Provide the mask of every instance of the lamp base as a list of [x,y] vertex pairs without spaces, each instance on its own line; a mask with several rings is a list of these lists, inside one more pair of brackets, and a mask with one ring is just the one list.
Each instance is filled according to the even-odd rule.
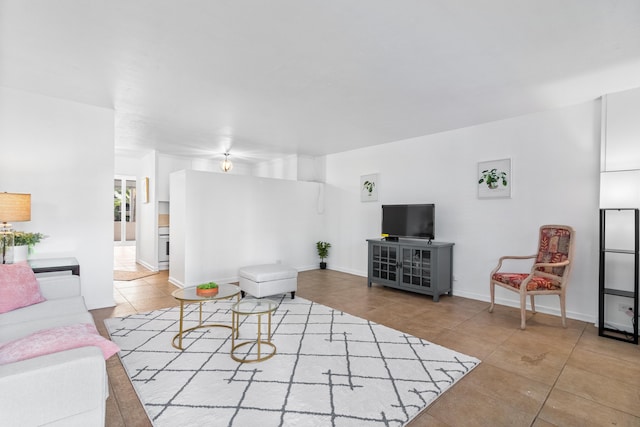
[[12,264],[14,256],[13,257],[14,249],[14,232],[11,228],[11,224],[5,224],[0,224],[0,244],[2,256],[2,264]]

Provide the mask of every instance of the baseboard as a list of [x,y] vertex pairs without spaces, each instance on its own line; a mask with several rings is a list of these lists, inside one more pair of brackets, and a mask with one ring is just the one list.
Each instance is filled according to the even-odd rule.
[[[536,301],[536,311],[542,313],[558,316],[560,315],[559,301],[556,307],[540,304],[541,299],[537,298]],[[462,291],[456,291],[454,287],[453,293],[454,295],[480,301],[485,301],[490,305],[490,296],[482,294],[479,294]],[[590,323],[594,323],[598,320],[593,316],[582,313],[567,311],[566,316],[571,319],[583,321]],[[496,297],[495,302],[497,304],[520,309],[519,301]],[[531,308],[528,304],[528,310]]]
[[171,276],[169,276],[168,281],[174,285],[180,287],[180,288],[184,288],[186,287],[184,283],[183,283],[177,279]]
[[368,277],[368,276],[367,272],[362,272],[362,271],[344,268],[332,266],[327,266],[328,269],[353,275],[363,277]]
[[159,271],[157,267],[150,264],[140,259],[136,259],[136,263],[140,264],[142,266],[147,269],[151,271],[157,272]]

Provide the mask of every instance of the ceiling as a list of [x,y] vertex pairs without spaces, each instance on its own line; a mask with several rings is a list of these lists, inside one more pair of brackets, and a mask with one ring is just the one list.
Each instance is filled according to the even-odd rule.
[[218,159],[228,150],[235,161],[255,162],[293,154],[319,156],[429,134],[595,99],[603,94],[640,86],[640,1],[636,0],[458,0],[188,0],[0,0],[0,85],[115,110],[116,153],[134,156],[151,148],[171,155]]

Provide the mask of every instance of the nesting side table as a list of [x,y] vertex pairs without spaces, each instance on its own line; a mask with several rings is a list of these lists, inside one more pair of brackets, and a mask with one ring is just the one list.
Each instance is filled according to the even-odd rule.
[[[232,346],[230,354],[232,359],[241,363],[260,362],[271,358],[276,352],[276,347],[271,341],[271,322],[272,314],[277,309],[278,305],[275,301],[264,299],[243,299],[232,306]],[[247,316],[257,316],[257,338],[237,343],[236,341],[239,336],[239,325],[240,315]],[[262,336],[262,316],[267,315],[267,335],[264,340]],[[238,350],[245,346],[252,346],[243,357],[236,354]],[[268,347],[266,352],[263,351],[263,345]],[[255,352],[252,350],[255,345]]]
[[[235,330],[232,325],[224,324],[203,324],[202,319],[202,304],[209,301],[228,299],[235,297],[239,300],[240,294],[240,290],[238,286],[227,284],[219,284],[219,293],[213,296],[199,296],[196,292],[196,287],[184,288],[173,291],[172,296],[180,302],[179,332],[172,338],[172,346],[180,350],[184,350],[182,343],[183,335],[193,330],[202,328],[219,327],[228,328],[232,330],[232,338]],[[183,328],[184,314],[184,303],[199,303],[199,322],[197,326],[186,329]],[[235,316],[232,312],[232,321]]]

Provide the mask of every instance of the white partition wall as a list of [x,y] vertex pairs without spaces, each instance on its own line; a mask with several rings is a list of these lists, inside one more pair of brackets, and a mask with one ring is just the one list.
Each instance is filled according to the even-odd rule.
[[112,110],[3,87],[0,91],[0,147],[3,153],[0,157],[0,191],[31,193],[31,221],[13,224],[20,231],[40,232],[49,236],[36,246],[32,258],[76,257],[81,267],[82,293],[89,309],[113,306],[113,187],[114,165],[114,114]]
[[171,174],[171,231],[170,280],[178,286],[192,286],[205,281],[236,281],[240,266],[267,263],[283,263],[299,270],[317,268],[318,261],[314,242],[324,239],[321,190],[323,184],[247,176],[185,170]]

